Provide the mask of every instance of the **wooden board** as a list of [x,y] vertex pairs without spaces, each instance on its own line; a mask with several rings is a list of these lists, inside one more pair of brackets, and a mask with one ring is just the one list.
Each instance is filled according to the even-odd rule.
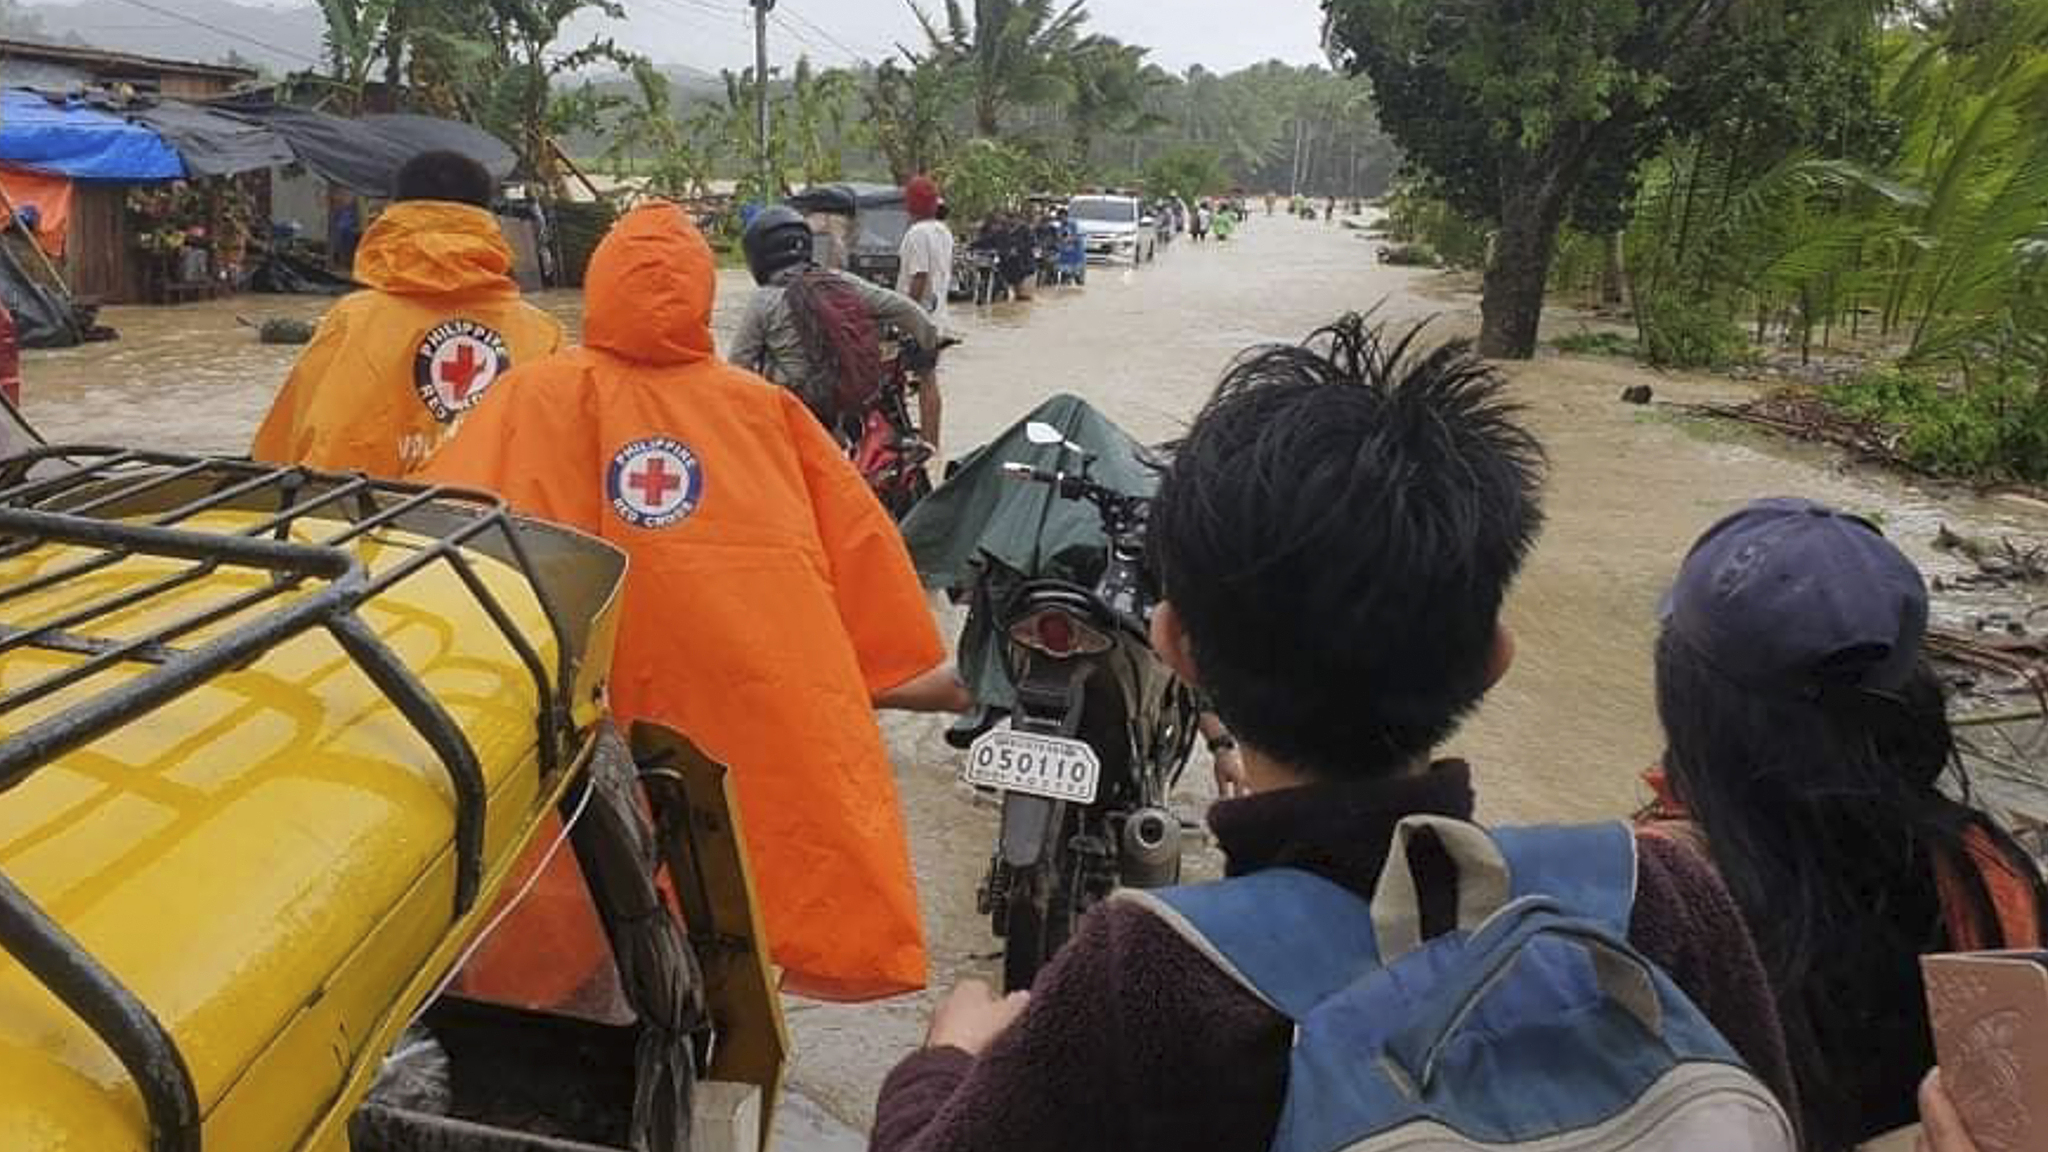
[[787,1064],[790,1040],[768,954],[760,908],[746,854],[744,828],[728,769],[705,756],[692,742],[662,727],[641,724],[631,734],[634,759],[640,765],[643,784],[656,801],[661,849],[705,976],[707,999],[716,1037],[707,1079],[757,1086],[761,1091],[760,1146],[766,1152],[774,1111]]

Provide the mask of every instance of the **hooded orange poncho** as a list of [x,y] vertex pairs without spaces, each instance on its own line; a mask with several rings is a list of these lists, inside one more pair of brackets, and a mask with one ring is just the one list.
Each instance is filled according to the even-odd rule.
[[[922,988],[927,972],[906,836],[890,763],[873,712],[873,698],[941,664],[945,651],[896,527],[821,427],[794,396],[716,358],[710,324],[716,287],[714,255],[684,213],[657,203],[627,214],[598,249],[587,273],[586,345],[512,373],[425,471],[431,482],[495,489],[520,511],[572,526],[620,545],[631,559],[610,694],[621,721],[656,721],[687,735],[733,771],[773,956],[792,992],[826,999],[868,999]],[[547,910],[527,907],[507,927],[510,937]]]
[[480,208],[441,201],[407,201],[393,205],[372,225],[356,255],[354,278],[371,290],[354,294],[331,310],[277,397],[250,450],[255,459],[342,471],[363,471],[382,478],[403,478],[418,470],[466,411],[472,409],[509,369],[559,351],[564,341],[561,324],[546,313],[523,302],[510,273],[514,257],[492,213]]

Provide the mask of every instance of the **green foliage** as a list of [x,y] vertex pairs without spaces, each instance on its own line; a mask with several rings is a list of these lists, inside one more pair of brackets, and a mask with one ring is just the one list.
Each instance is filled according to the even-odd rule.
[[1027,196],[1037,193],[1061,193],[1071,190],[1069,175],[1058,162],[997,139],[977,138],[965,144],[937,170],[956,218],[963,222],[980,220],[995,212],[1018,208]]
[[[1711,132],[1730,114],[1732,78],[1750,77],[1757,47],[1798,26],[1809,36],[1808,53],[1823,53],[1834,34],[1796,23],[1803,6],[1823,6],[1828,0],[1774,0],[1769,18],[1735,20],[1736,0],[1547,0],[1543,3],[1430,3],[1423,0],[1324,0],[1333,40],[1352,68],[1372,76],[1383,119],[1429,191],[1465,217],[1499,225],[1483,305],[1482,352],[1522,358],[1534,350],[1539,314],[1563,225],[1575,220],[1590,237],[1610,234],[1623,225],[1640,167],[1674,137],[1684,141]],[[1776,124],[1758,126],[1766,133],[1783,133]]]
[[342,96],[344,107],[351,111],[361,111],[365,90],[371,79],[380,52],[384,50],[387,28],[398,6],[398,0],[318,0],[326,24],[325,45],[332,73],[331,80]]
[[1168,120],[1146,108],[1147,97],[1170,81],[1164,72],[1145,66],[1147,49],[1105,37],[1092,37],[1078,45],[1063,62],[1070,96],[1064,110],[1077,162],[1087,164],[1098,139],[1111,136],[1127,137],[1142,135],[1168,125]]
[[1976,477],[2001,476],[2036,482],[2048,479],[2048,403],[2038,386],[2011,380],[1959,387],[1925,371],[1893,368],[1875,371],[1827,390],[1825,397],[1830,405],[1848,417],[1896,430],[1899,450],[1913,462],[1934,472]]
[[843,179],[845,166],[843,144],[847,134],[847,117],[859,84],[852,73],[839,70],[818,71],[806,56],[797,62],[786,107],[786,119],[783,130],[792,138],[793,161],[805,184],[827,183]]
[[[1450,204],[1423,191],[1419,185],[1407,184],[1400,187],[1386,200],[1387,234],[1397,243],[1390,251],[1417,247],[1435,258],[1424,262],[1462,269],[1478,268],[1484,264],[1487,250],[1487,228],[1457,212]],[[1388,263],[1400,262],[1387,258]]]
[[1083,45],[1081,30],[1088,18],[1083,0],[972,0],[972,17],[960,0],[945,0],[943,22],[912,1],[912,7],[926,35],[931,59],[965,76],[973,101],[976,129],[981,136],[994,138],[1002,134],[1004,114],[1019,106],[1062,102],[1071,96],[1068,56]]
[[1154,197],[1177,198],[1190,204],[1226,189],[1227,178],[1219,157],[1213,151],[1196,146],[1183,146],[1159,156],[1147,166],[1142,179],[1144,190]]
[[1728,367],[1751,359],[1753,352],[1746,334],[1729,319],[1664,297],[1639,298],[1637,318],[1642,354],[1646,362],[1659,367],[1687,369]]
[[1594,158],[1638,153],[1653,142],[1645,132],[1672,87],[1672,81],[1726,5],[1681,3],[1676,0],[1553,0],[1538,4],[1429,3],[1424,0],[1325,0],[1333,41],[1354,70],[1370,76],[1380,101],[1379,115],[1431,189],[1468,218],[1496,220],[1537,181],[1549,181],[1549,194],[1568,199],[1576,190],[1574,179]]
[[683,198],[701,193],[711,179],[715,150],[702,143],[703,133],[689,131],[677,116],[669,79],[649,61],[637,61],[631,70],[636,99],[625,107],[612,127],[605,160],[611,168],[645,177],[648,190],[660,196]]
[[1804,60],[1786,76],[1722,81],[1727,110],[1696,135],[1674,141],[1644,168],[1629,236],[1630,260],[1643,314],[1653,322],[1677,314],[1753,320],[1757,339],[1781,338],[1807,349],[1844,331],[1901,348],[1908,361],[1967,379],[2008,375],[2019,365],[2048,366],[2032,352],[2048,329],[2031,242],[2048,221],[2048,0],[2001,0],[2002,23],[1949,19],[1918,28],[1868,26],[1860,39],[1821,52],[1793,47],[1785,54]]
[[629,70],[638,58],[602,36],[568,49],[560,44],[567,24],[580,16],[595,14],[618,20],[626,15],[620,0],[319,0],[325,22],[333,75],[326,82],[340,89],[349,108],[359,108],[379,60],[389,83],[410,79],[426,109],[474,121],[516,147],[524,173],[552,187],[563,180],[554,138],[572,130],[593,128],[627,102],[587,82],[566,88],[561,81],[602,62]]
[[901,185],[915,175],[934,172],[952,149],[957,136],[951,119],[964,84],[959,75],[937,59],[912,57],[904,64],[887,60],[875,69],[865,96],[868,133],[886,161],[895,181]]

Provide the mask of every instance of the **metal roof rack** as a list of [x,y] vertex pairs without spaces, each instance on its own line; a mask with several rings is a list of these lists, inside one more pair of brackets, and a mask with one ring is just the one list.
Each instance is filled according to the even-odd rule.
[[[0,739],[0,794],[19,785],[41,767],[303,634],[324,629],[427,743],[454,783],[457,917],[474,906],[482,882],[486,799],[482,766],[468,738],[412,672],[358,615],[359,607],[437,562],[448,564],[529,670],[539,699],[538,759],[544,776],[563,765],[572,737],[570,711],[575,652],[565,622],[541,580],[503,502],[488,495],[252,462],[100,447],[41,448],[0,462],[0,561],[56,544],[84,554],[0,591],[0,613],[9,603],[140,556],[190,562],[179,571],[76,608],[33,627],[0,626],[0,654],[34,648],[83,656],[79,663],[0,693],[0,718],[120,667],[132,675]],[[0,874],[0,944],[92,1029],[136,1080],[152,1125],[152,1152],[198,1152],[201,1123],[196,1088],[172,1037],[151,1012],[9,879]],[[528,582],[556,637],[557,660],[548,668],[464,553],[494,535],[502,553]],[[269,575],[260,588],[236,590],[137,637],[95,636],[94,624],[235,569]],[[404,530],[417,552],[373,575],[351,547],[381,529]],[[203,526],[195,518],[228,510],[257,512],[261,519],[234,533]],[[202,643],[180,643],[215,625],[230,625]]]

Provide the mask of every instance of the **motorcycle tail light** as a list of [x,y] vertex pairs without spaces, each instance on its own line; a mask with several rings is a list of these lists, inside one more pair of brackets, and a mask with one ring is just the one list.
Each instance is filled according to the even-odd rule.
[[1034,613],[1013,624],[1008,633],[1015,643],[1056,659],[1098,655],[1108,652],[1113,645],[1111,639],[1067,612],[1055,609],[1045,609]]

